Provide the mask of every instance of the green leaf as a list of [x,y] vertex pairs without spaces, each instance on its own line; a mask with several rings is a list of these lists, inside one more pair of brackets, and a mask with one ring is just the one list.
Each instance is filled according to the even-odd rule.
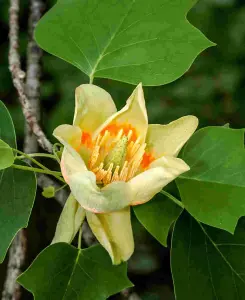
[[15,159],[12,148],[7,144],[4,141],[0,140],[0,170],[3,169],[10,167],[14,162]]
[[170,227],[173,223],[179,216],[182,211],[182,209],[169,199],[165,196],[161,195],[157,195],[154,199],[150,201],[145,204],[133,207],[137,218],[140,222],[162,245],[167,246],[167,239]]
[[[22,228],[27,226],[35,195],[36,187],[36,181],[34,173],[26,172],[25,171],[10,168],[0,171],[0,235],[1,239],[0,248],[0,262],[3,261],[9,246],[16,233]],[[10,114],[4,104],[0,100],[0,138],[13,148],[16,148],[16,139],[14,127]],[[12,161],[13,155],[11,149],[11,155],[8,147],[8,162]],[[0,148],[3,144],[1,140]]]
[[[0,174],[0,235],[1,239],[0,248],[0,263],[4,260],[7,250],[17,232],[22,228],[27,227],[29,219],[33,205],[35,197],[36,189],[36,178],[34,172],[29,172],[17,169],[9,168],[3,170]],[[23,165],[27,164],[22,163]]]
[[244,130],[237,130],[221,127],[208,127],[200,130],[191,137],[182,154],[182,159],[190,166],[191,170],[177,178],[177,184],[181,197],[186,209],[198,220],[209,225],[226,230],[232,233],[234,232],[237,222],[240,217],[245,215],[245,165],[244,137]]
[[6,107],[3,103],[4,102],[0,101],[0,139],[1,139],[9,145],[10,147],[15,148],[16,148],[16,140],[15,131],[12,119]]
[[183,74],[190,66],[198,54],[206,48],[215,45],[187,21],[186,16],[189,9],[195,4],[196,0],[187,0],[183,1],[175,0],[119,0],[89,0],[59,0],[57,4],[43,17],[37,26],[35,36],[39,46],[48,52],[65,60],[77,67],[92,79],[96,77],[113,79],[133,84],[141,82],[145,85],[162,85],[175,80]]
[[28,290],[32,292],[36,300],[48,300],[46,299],[59,300],[61,299],[66,300],[76,299],[87,300],[103,300],[112,295],[128,287],[132,286],[126,275],[127,265],[124,263],[118,266],[113,266],[109,257],[105,250],[100,246],[96,246],[81,250],[69,245],[65,243],[59,243],[50,246],[41,252],[28,269],[18,278],[18,282]]
[[175,225],[172,242],[171,261],[171,265],[175,289],[175,295],[177,300],[215,300],[219,299],[226,300],[245,300],[245,294],[245,218],[240,219],[237,227],[234,236],[227,232],[214,228],[200,224],[196,220],[186,213],[183,213]]

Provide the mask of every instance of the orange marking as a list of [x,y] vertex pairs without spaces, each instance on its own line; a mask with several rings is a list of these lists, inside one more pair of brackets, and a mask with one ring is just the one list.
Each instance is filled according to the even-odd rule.
[[136,141],[137,139],[137,133],[135,128],[130,124],[123,124],[119,125],[114,123],[115,124],[110,124],[105,127],[101,132],[102,136],[104,134],[107,129],[109,131],[111,135],[115,135],[116,136],[118,132],[122,129],[123,129],[123,134],[127,136],[130,130],[132,130],[132,134],[131,139],[132,141]]
[[155,160],[155,157],[151,154],[153,153],[147,153],[145,152],[143,156],[143,158],[141,164],[142,168],[144,169],[148,168],[151,163]]
[[88,148],[92,148],[93,147],[93,143],[91,134],[87,132],[83,132],[81,138],[81,144],[82,144],[88,147]]

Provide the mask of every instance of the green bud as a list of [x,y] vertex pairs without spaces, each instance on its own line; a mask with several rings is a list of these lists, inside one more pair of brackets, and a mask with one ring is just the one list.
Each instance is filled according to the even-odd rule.
[[46,198],[50,198],[54,197],[55,193],[55,188],[52,186],[47,186],[49,187],[45,187],[43,190],[42,195]]
[[117,143],[104,159],[105,170],[109,168],[110,164],[113,163],[113,172],[117,166],[118,166],[122,167],[124,163],[125,162],[127,149],[128,139],[125,135],[124,137],[117,142]]

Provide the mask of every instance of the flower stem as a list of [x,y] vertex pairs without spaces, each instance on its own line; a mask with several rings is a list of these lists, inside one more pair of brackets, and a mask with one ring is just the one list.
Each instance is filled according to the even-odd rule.
[[[16,153],[21,154],[21,156],[17,156],[16,158],[21,160],[25,158],[30,160],[31,161],[35,164],[39,166],[41,169],[30,167],[23,166],[17,165],[13,165],[14,168],[23,169],[22,167],[26,168],[25,170],[38,172],[54,176],[56,178],[62,182],[65,183],[65,182],[61,176],[61,174],[60,172],[52,171],[42,164],[32,157],[38,156],[47,157],[55,159],[55,156],[53,155],[42,153],[27,154],[19,150],[12,148]],[[42,172],[42,170],[44,171],[46,172]],[[16,167],[17,166],[19,167]]]
[[89,84],[92,84],[93,83],[94,75],[92,73],[89,77]]
[[[26,157],[26,155],[28,155],[28,157],[43,157],[50,158],[56,160],[56,159],[55,155],[51,154],[43,153],[30,153],[32,154],[23,154],[20,156],[17,157],[20,159],[22,159]],[[16,150],[15,148],[14,150]]]
[[56,159],[59,163],[61,162],[57,152],[57,147],[60,146],[58,147],[62,146],[58,143],[56,143],[53,145],[52,152],[53,150],[53,154]]
[[176,198],[174,196],[163,190],[161,190],[160,193],[164,195],[170,199],[172,201],[183,209],[184,209],[184,207],[183,203]]
[[32,167],[25,166],[13,164],[11,167],[18,169],[24,170],[27,171],[32,171],[37,173],[41,173],[54,176],[56,178],[61,181],[65,183],[65,181],[59,176],[61,176],[61,172],[54,171],[41,169]]
[[54,191],[57,192],[61,190],[67,186],[67,184],[65,184],[59,188]]
[[20,154],[21,154],[21,156],[17,156],[16,158],[21,160],[21,159],[25,158],[28,159],[37,165],[44,170],[46,170],[50,171],[49,169],[35,159],[28,154],[25,153],[20,151],[21,150],[14,149],[12,149],[16,152]]

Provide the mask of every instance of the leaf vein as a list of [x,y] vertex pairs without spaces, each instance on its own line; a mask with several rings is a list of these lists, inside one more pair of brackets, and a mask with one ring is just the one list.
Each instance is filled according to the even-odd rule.
[[106,53],[103,57],[104,59],[104,57],[113,53],[122,49],[123,49],[136,45],[149,42],[152,41],[160,39],[158,38],[150,38],[152,39],[148,39],[136,42],[130,44],[124,45],[110,52]]
[[76,267],[76,266],[78,263],[79,258],[81,250],[79,248],[77,255],[76,259],[75,259],[73,268],[71,274],[70,278],[67,284],[65,292],[62,298],[62,300],[66,299],[65,298],[66,292],[67,294],[68,289],[71,284],[72,278],[74,274]]
[[81,53],[84,57],[89,65],[91,69],[90,72],[92,70],[92,66],[90,62],[85,54],[80,47],[70,35],[69,37],[70,39]]
[[116,66],[109,67],[100,69],[99,68],[96,72],[102,71],[115,68],[127,67],[134,66],[139,66],[146,65],[152,63],[154,63],[160,61],[167,60],[164,58],[160,59],[154,60],[153,61],[149,61],[144,63],[136,64],[131,64]]
[[236,271],[232,266],[231,264],[220,250],[212,239],[208,234],[200,222],[198,222],[199,225],[206,236],[212,244],[223,259],[225,262],[230,268],[243,283],[245,283],[245,282]]
[[135,4],[136,0],[133,0],[132,3],[124,17],[122,18],[121,22],[115,31],[113,35],[112,35],[102,51],[101,55],[100,55],[95,63],[94,68],[92,68],[90,76],[90,80],[91,82],[93,78],[96,71],[96,69],[103,57],[109,46],[116,36],[118,32],[122,26],[125,20],[129,14],[132,9],[133,5]]
[[213,278],[211,270],[210,262],[208,252],[207,237],[205,234],[205,246],[206,254],[207,262],[208,270],[210,277],[210,279],[213,291],[214,294],[216,299],[218,299],[215,288],[213,280]]

